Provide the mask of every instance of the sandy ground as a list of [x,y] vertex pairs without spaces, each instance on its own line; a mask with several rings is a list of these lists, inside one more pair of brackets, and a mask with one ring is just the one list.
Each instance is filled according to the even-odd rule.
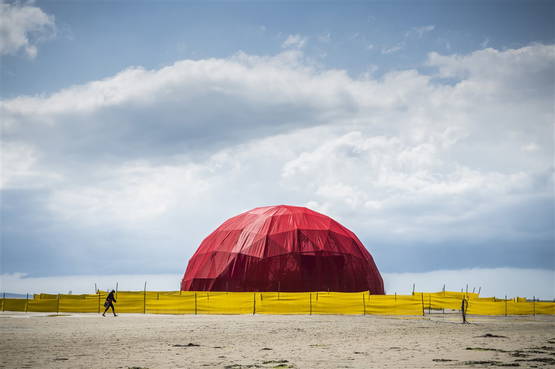
[[[555,367],[555,317],[470,317],[471,324],[461,325],[459,315],[434,315],[423,317],[341,316],[287,316],[251,315],[231,316],[183,315],[179,316],[123,314],[117,317],[104,317],[94,314],[73,314],[63,316],[0,312],[0,368],[225,368],[229,369],[248,368],[461,368],[509,366],[548,368]],[[480,337],[489,334],[505,337]]]

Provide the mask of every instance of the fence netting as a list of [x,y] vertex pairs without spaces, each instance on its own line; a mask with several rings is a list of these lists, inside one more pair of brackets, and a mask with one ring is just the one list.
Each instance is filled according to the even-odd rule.
[[[372,315],[423,315],[434,312],[460,310],[465,299],[466,314],[481,315],[537,315],[542,314],[555,315],[555,302],[529,300],[519,297],[511,299],[481,298],[478,294],[472,293],[445,291],[432,293],[416,292],[411,295],[373,295],[368,292],[347,293],[331,292],[245,292],[140,291],[119,291],[116,295],[116,312],[121,313],[162,314],[331,314]],[[1,311],[73,313],[100,313],[104,311],[104,302],[109,292],[100,291],[96,294],[71,295],[67,294],[36,294],[26,299],[1,298]]]

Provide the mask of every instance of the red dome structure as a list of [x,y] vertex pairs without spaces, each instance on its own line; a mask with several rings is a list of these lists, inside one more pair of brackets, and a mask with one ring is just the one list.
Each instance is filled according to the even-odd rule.
[[383,281],[372,257],[354,233],[329,217],[304,207],[286,206],[282,205],[256,208],[227,220],[204,240],[190,260],[181,283],[181,291],[274,291],[295,292],[318,291],[357,292],[369,290],[373,294],[384,294]]

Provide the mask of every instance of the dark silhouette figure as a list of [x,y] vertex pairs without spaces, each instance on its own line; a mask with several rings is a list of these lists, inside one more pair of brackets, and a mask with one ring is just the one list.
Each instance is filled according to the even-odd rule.
[[115,296],[114,298],[115,290],[112,290],[108,295],[104,304],[105,308],[105,310],[102,315],[105,316],[105,314],[111,306],[114,316],[117,316],[116,312],[115,314],[115,309],[113,303],[117,302],[116,301]]

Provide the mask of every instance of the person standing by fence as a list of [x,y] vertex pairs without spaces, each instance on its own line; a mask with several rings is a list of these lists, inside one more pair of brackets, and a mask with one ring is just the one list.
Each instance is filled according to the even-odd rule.
[[117,302],[116,301],[115,296],[114,298],[115,290],[112,290],[108,295],[104,304],[105,308],[105,310],[102,315],[105,316],[105,314],[111,306],[114,316],[117,316],[116,312],[115,314],[115,309],[113,303]]

